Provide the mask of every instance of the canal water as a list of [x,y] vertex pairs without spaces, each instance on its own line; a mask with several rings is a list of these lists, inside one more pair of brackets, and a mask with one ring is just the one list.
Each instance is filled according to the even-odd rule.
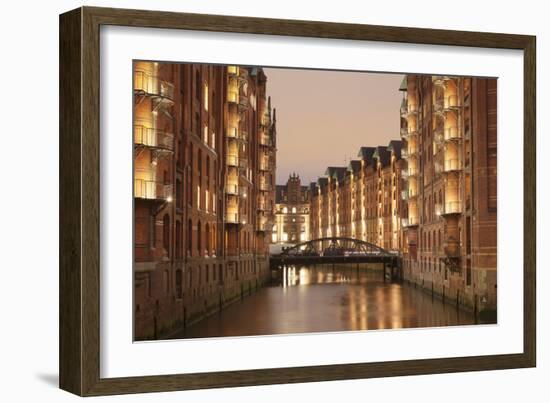
[[272,284],[215,314],[197,323],[174,334],[171,338],[190,338],[282,334],[312,332],[433,327],[476,324],[474,314],[457,309],[454,304],[447,304],[425,292],[410,285],[384,282],[381,271],[368,266],[342,265],[333,267],[327,266],[306,266],[286,268]]

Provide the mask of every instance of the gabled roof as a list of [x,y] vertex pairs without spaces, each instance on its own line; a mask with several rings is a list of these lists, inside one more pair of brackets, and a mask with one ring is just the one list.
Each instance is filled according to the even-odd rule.
[[325,175],[337,180],[340,181],[344,178],[345,173],[347,169],[346,167],[327,167],[326,172],[325,170]]
[[398,159],[402,159],[401,158],[402,141],[398,140],[391,140],[389,144],[387,148],[387,150],[391,153],[392,151],[395,155],[397,160]]
[[375,151],[373,155],[373,158],[375,158],[381,163],[382,167],[388,166],[390,162],[390,153],[387,146],[377,146]]
[[357,160],[351,160],[348,165],[347,170],[350,172],[356,173],[360,171],[361,167],[361,161]]
[[361,147],[358,152],[357,157],[361,157],[360,158],[368,163],[372,163],[372,160],[375,149],[375,147]]

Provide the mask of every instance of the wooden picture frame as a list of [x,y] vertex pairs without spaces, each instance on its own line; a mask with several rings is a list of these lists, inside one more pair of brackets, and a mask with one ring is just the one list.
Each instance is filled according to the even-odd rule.
[[[84,7],[60,15],[60,307],[60,388],[82,396],[102,395],[319,381],[533,367],[536,363],[536,310],[535,306],[536,242],[536,132],[535,124],[536,96],[536,42],[533,36],[333,23],[133,10]],[[100,378],[99,256],[100,232],[99,196],[100,182],[99,113],[100,29],[102,25],[160,28],[357,40],[479,47],[522,50],[524,54],[524,277],[524,304],[523,353],[497,355],[283,368],[116,378]]]

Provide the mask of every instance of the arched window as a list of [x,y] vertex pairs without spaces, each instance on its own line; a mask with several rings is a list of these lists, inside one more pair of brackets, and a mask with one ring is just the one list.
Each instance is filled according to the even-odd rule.
[[211,251],[211,247],[210,242],[211,241],[210,236],[210,227],[208,223],[206,223],[205,228],[205,240],[206,254],[209,255]]
[[183,296],[183,283],[182,285],[183,279],[182,271],[183,270],[180,269],[176,270],[175,281],[175,286],[176,298],[181,299]]
[[193,226],[192,221],[191,219],[188,220],[187,235],[187,254],[189,257],[192,253],[192,230]]
[[169,256],[170,250],[170,218],[168,214],[165,214],[163,218],[163,245],[164,249]]
[[182,228],[181,221],[177,220],[176,223],[176,235],[175,233],[176,239],[176,258],[181,259],[182,255],[183,255],[182,232]]
[[201,254],[202,245],[201,238],[202,232],[201,225],[201,221],[199,220],[197,224],[197,249],[199,257]]
[[195,85],[196,97],[200,102],[201,98],[202,87],[201,84],[201,79],[199,71],[197,69],[195,76]]

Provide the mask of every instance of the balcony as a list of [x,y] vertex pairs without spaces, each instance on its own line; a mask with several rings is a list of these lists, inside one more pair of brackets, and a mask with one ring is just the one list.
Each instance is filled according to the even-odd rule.
[[225,193],[228,195],[237,196],[240,194],[240,186],[236,183],[229,183],[226,185],[226,189]]
[[269,135],[261,134],[260,137],[259,141],[261,146],[271,147],[272,145],[271,138]]
[[271,165],[267,159],[261,159],[260,162],[259,167],[260,171],[270,171],[271,169]]
[[265,192],[269,192],[272,189],[270,184],[268,183],[260,182],[259,187],[260,190]]
[[462,212],[462,205],[461,201],[452,201],[444,203],[443,208],[443,209],[440,214],[445,216],[446,215],[450,215],[461,214]]
[[458,127],[454,126],[452,127],[448,127],[444,129],[444,140],[447,141],[452,141],[461,139],[460,130],[459,132]]
[[409,194],[408,190],[402,190],[401,193],[402,200],[408,200],[409,198]]
[[411,227],[418,226],[419,224],[419,222],[418,217],[412,216],[414,217],[403,218],[402,221],[402,226],[405,227]]
[[243,157],[239,157],[238,166],[243,169],[247,168],[248,166],[248,162],[247,158]]
[[443,165],[444,172],[451,172],[458,171],[462,169],[462,165],[460,162],[460,160],[455,158],[456,159],[446,159],[444,162],[444,167]]
[[414,177],[418,176],[418,169],[416,168],[409,167],[408,169],[407,176],[410,177]]
[[230,139],[238,140],[240,138],[238,128],[236,127],[228,127],[227,129],[226,136]]
[[174,99],[174,86],[173,84],[158,77],[143,71],[134,71],[134,91],[136,94],[152,96],[153,97],[157,97],[172,103]]
[[453,111],[457,109],[461,106],[460,101],[458,95],[450,95],[445,98],[444,109],[444,111]]
[[148,147],[156,149],[163,151],[174,152],[174,138],[173,134],[162,130],[152,128],[148,128],[140,125],[134,125],[134,144],[138,146]]
[[239,218],[239,213],[235,211],[231,210],[229,211],[227,211],[225,215],[225,223],[230,224],[238,224],[240,223]]
[[238,167],[239,165],[239,156],[234,154],[227,154],[225,160],[227,164],[227,166],[234,167]]
[[142,199],[162,201],[170,201],[172,197],[173,191],[173,185],[162,182],[151,180],[138,179],[134,179],[134,197],[138,199]]

